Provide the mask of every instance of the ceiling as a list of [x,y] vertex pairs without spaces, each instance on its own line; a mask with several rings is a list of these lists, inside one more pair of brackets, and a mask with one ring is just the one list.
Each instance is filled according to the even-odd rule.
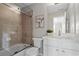
[[66,3],[60,3],[62,4],[51,5],[47,7],[47,10],[49,14],[52,13],[58,12],[62,12],[67,10],[68,4]]
[[22,9],[23,8],[28,6],[32,4],[33,3],[11,3],[9,4],[15,5]]
[[[68,6],[68,4],[66,3],[50,3],[48,4],[47,5],[47,11],[49,14],[52,13],[59,12],[66,11],[66,10]],[[21,11],[27,12],[32,10],[27,6],[33,5],[32,4],[34,3],[10,3],[8,4],[14,5],[20,8],[21,9],[23,10]]]

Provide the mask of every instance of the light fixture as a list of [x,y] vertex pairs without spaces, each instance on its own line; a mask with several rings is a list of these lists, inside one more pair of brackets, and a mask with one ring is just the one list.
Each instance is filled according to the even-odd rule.
[[59,5],[61,3],[48,3],[48,6],[55,5]]

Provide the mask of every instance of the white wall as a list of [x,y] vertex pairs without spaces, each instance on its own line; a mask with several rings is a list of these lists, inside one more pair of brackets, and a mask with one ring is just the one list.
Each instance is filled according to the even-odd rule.
[[74,20],[75,22],[74,15],[74,4],[69,4],[69,6],[67,12],[67,17],[68,29],[67,28],[68,31],[67,32],[71,33],[75,33],[75,24]]
[[75,15],[77,16],[75,16],[76,28],[75,26],[76,30],[76,34],[79,34],[79,3],[78,3],[76,4],[75,5],[75,12],[76,10]]
[[[61,27],[63,27],[61,28],[61,33],[65,33],[65,19],[67,19],[65,18],[65,12],[60,12],[60,11],[59,12],[55,12],[55,13],[48,14],[48,27],[47,27],[48,29],[52,29],[54,31],[55,34],[58,34],[58,31],[60,31],[58,30],[59,29],[59,27],[57,27],[56,23],[54,21],[54,19],[58,22],[60,22],[61,21]],[[55,18],[58,18],[57,20]],[[55,27],[57,27],[56,29]],[[63,17],[61,18],[61,17]],[[59,17],[59,18],[58,17]],[[62,19],[63,18],[63,19]],[[57,23],[58,24],[58,23]],[[55,26],[54,26],[55,25]]]
[[[52,27],[52,23],[53,25],[51,18],[52,18],[54,17],[50,17],[48,14],[49,18],[48,20],[47,17],[47,6],[44,4],[33,4],[35,5],[31,5],[30,7],[33,11],[33,20],[32,18],[33,22],[33,37],[41,37],[45,35],[46,35],[46,30]],[[79,33],[79,4],[69,4],[69,9],[68,7],[67,13],[68,17],[67,15],[69,25],[67,26],[69,26],[68,29],[70,33]],[[36,28],[35,25],[35,16],[39,16],[37,15],[44,15],[45,27],[43,28]],[[75,5],[75,6],[74,7],[74,5]],[[75,11],[76,11],[76,12],[75,13]],[[55,14],[55,13],[54,12],[54,14]],[[75,15],[75,16],[74,17],[74,15]],[[50,20],[50,21],[49,22],[49,20]],[[48,25],[47,26],[47,24],[48,24]],[[67,29],[66,28],[66,30],[67,30]]]
[[67,11],[67,15],[69,16],[67,16],[69,23],[69,29],[68,29],[70,33],[75,33],[73,34],[79,33],[79,4],[77,2],[76,4],[74,3],[71,4],[70,3]]
[[47,29],[53,29],[53,17],[55,17],[51,14],[48,14],[48,24]]
[[[37,4],[30,6],[32,8],[33,12],[33,17],[32,15],[33,19],[32,18],[33,21],[33,37],[41,37],[45,35],[46,35],[47,25],[47,8],[45,4]],[[44,28],[36,28],[35,25],[36,27],[35,22],[35,17],[39,15],[44,15],[44,22],[45,20]]]

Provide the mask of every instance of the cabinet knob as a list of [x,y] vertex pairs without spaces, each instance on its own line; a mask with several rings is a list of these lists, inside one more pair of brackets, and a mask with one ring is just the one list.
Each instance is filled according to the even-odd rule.
[[65,53],[65,51],[63,50],[61,51]]
[[56,49],[56,51],[59,51],[59,49]]

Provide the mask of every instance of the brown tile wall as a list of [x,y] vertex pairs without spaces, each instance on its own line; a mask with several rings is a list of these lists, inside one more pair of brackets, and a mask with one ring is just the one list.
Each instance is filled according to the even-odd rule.
[[31,16],[33,15],[27,14],[27,15],[22,13],[22,41],[27,44],[33,44],[32,37],[32,17]]
[[[10,39],[10,44],[11,46],[14,45],[18,43],[23,43],[21,42],[22,38],[22,34],[21,21],[21,15],[18,13],[12,10],[11,10],[6,6],[2,4],[0,4],[0,43],[2,39],[2,33],[5,32],[10,33],[11,41]],[[15,34],[11,34],[11,32],[15,32]],[[0,46],[2,44],[1,42]]]

